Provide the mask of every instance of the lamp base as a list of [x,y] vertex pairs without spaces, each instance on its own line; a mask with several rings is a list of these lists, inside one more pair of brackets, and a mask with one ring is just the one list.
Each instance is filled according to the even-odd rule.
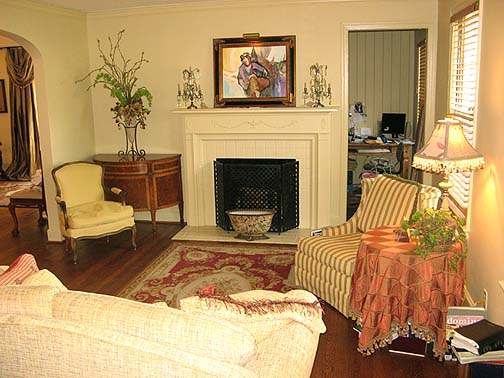
[[442,192],[441,199],[442,201],[441,205],[441,209],[445,210],[449,209],[449,203],[448,199],[449,195],[449,190],[453,187],[453,183],[449,180],[449,175],[444,173],[443,178],[443,179],[438,185],[440,188]]

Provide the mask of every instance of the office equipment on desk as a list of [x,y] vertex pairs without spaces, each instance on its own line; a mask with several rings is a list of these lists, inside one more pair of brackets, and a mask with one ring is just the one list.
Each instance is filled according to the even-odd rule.
[[[365,143],[362,141],[357,143],[353,142],[348,143],[348,155],[357,160],[357,167],[354,171],[354,184],[359,176],[359,174],[363,171],[363,167],[366,162],[366,158],[370,156],[380,155],[386,155],[387,159],[391,155],[397,156],[398,149],[403,148],[402,155],[402,164],[400,164],[400,175],[405,178],[408,178],[409,162],[411,154],[413,142],[405,143],[388,142],[379,144],[375,143],[371,144]],[[376,151],[381,149],[381,152]]]
[[386,148],[370,148],[366,149],[357,149],[357,152],[362,154],[373,153],[383,154],[386,153],[391,153],[390,149]]
[[393,138],[397,138],[401,135],[405,136],[406,130],[406,113],[382,113],[382,117],[380,131],[383,134],[391,134]]

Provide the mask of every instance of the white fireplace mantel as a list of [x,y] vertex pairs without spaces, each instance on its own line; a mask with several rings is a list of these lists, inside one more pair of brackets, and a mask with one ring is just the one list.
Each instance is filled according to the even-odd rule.
[[216,158],[296,158],[299,162],[299,210],[300,228],[315,228],[331,224],[337,224],[345,221],[346,210],[347,130],[341,126],[339,107],[325,108],[242,108],[179,110],[173,112],[181,117],[184,131],[183,174],[185,217],[189,226],[200,226],[215,225],[213,162]]

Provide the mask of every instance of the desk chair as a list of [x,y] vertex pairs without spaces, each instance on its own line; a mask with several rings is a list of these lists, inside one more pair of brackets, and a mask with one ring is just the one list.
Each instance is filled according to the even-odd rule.
[[384,174],[386,173],[391,174],[400,175],[403,169],[403,165],[404,143],[400,142],[397,149],[396,154],[396,158],[397,162],[393,165],[389,158],[377,157],[373,158],[363,166],[365,172],[371,172],[377,174]]

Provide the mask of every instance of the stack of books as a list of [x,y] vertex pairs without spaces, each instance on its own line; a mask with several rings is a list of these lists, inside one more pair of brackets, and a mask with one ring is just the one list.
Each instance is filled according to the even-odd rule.
[[466,326],[459,327],[453,330],[453,335],[451,339],[451,349],[461,364],[465,363],[491,361],[504,361],[504,327],[491,322],[486,319],[483,319]]
[[471,324],[486,318],[487,316],[487,311],[486,307],[477,307],[449,306],[448,309],[446,327],[447,340],[452,339],[454,329]]

